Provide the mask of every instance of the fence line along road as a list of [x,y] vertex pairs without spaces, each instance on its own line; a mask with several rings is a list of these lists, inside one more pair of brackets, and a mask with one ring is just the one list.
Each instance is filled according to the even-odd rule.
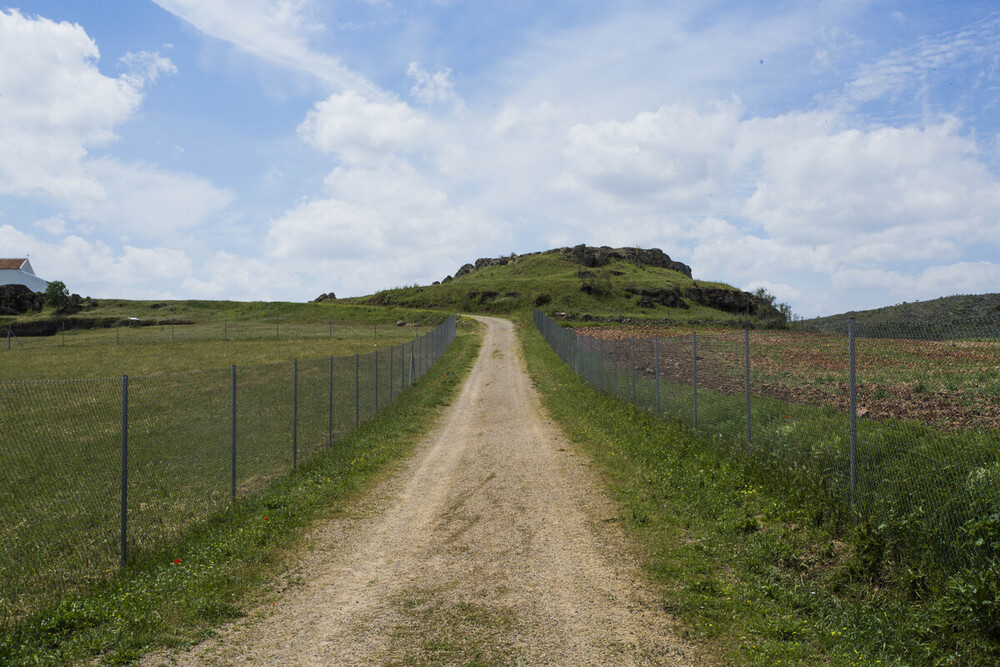
[[[0,331],[2,349],[6,351],[41,349],[51,346],[112,345],[150,344],[199,341],[321,340],[341,337],[354,338],[361,332],[370,332],[375,340],[399,338],[393,334],[394,327],[383,325],[381,333],[375,319],[365,322],[336,322],[332,316],[324,320],[312,319],[294,313],[283,316],[230,318],[226,317],[190,319],[186,317],[163,317],[152,319],[142,319],[131,317],[98,317],[99,322],[84,322],[67,317],[60,321],[5,324]],[[419,320],[405,325],[417,327],[419,333],[421,326]]]
[[566,329],[536,309],[533,322],[556,353],[593,387],[661,416],[685,423],[714,445],[794,483],[807,483],[895,532],[898,544],[924,545],[937,561],[958,565],[996,556],[997,539],[981,539],[985,531],[997,537],[996,512],[1000,502],[1000,322],[963,323],[951,330],[912,323],[853,324],[836,331],[718,331],[637,338],[609,328]]
[[142,548],[176,539],[191,523],[223,508],[233,497],[257,492],[273,478],[355,430],[424,375],[456,338],[455,315],[439,326],[412,341],[366,354],[145,376],[49,381],[0,382],[0,503],[8,518],[0,535],[0,623],[9,622],[62,595],[103,579]]

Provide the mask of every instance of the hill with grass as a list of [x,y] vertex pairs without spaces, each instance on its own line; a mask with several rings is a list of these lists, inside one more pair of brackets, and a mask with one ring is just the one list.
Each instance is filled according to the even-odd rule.
[[851,311],[841,314],[804,320],[802,325],[826,329],[835,328],[844,328],[848,319],[853,318],[859,323],[919,323],[934,327],[949,327],[987,320],[1000,321],[1000,294],[991,293],[976,295],[957,295],[923,301],[905,302],[896,305],[860,311]]
[[481,259],[463,266],[454,274],[426,286],[414,286],[384,290],[370,296],[344,300],[361,304],[452,310],[464,312],[507,314],[529,311],[537,306],[552,317],[585,320],[618,320],[625,318],[689,321],[736,321],[747,318],[766,319],[781,318],[770,302],[726,284],[693,279],[689,266],[672,259],[660,249],[594,247],[579,245],[527,254]]

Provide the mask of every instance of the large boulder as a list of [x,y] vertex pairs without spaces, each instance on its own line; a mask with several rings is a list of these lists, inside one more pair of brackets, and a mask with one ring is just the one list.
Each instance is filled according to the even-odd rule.
[[759,310],[757,301],[752,294],[738,290],[719,288],[688,287],[684,291],[684,296],[690,300],[705,306],[719,310],[736,314],[757,315]]
[[472,272],[476,268],[471,264],[465,264],[455,273],[454,278],[459,278]]
[[675,286],[670,288],[644,288],[626,287],[625,292],[631,295],[640,295],[638,306],[646,308],[652,308],[657,305],[661,305],[666,307],[687,309],[689,306],[683,299],[679,288]]
[[28,313],[41,311],[45,302],[45,294],[40,292],[34,292],[29,288],[23,285],[2,285],[0,289],[0,315],[20,315]]

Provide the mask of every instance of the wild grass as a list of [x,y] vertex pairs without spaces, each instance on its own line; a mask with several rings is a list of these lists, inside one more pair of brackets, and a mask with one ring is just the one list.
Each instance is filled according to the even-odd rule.
[[[370,307],[327,306],[323,304],[261,304],[258,308],[288,306],[290,310],[277,319],[260,317],[255,304],[232,304],[231,314],[255,313],[254,318],[215,320],[218,311],[201,311],[191,306],[200,302],[177,302],[178,311],[193,318],[182,324],[171,325],[168,318],[164,325],[105,327],[90,329],[70,329],[63,335],[22,337],[11,343],[8,351],[6,339],[0,340],[0,380],[29,380],[150,374],[221,367],[235,364],[244,365],[363,353],[408,342],[443,322],[447,314],[418,311],[385,311]],[[422,326],[395,326],[400,321],[414,325],[419,321]],[[254,307],[249,311],[235,307]]]
[[[93,582],[5,626],[0,635],[0,664],[50,664],[97,661],[103,664],[128,664],[151,649],[188,643],[204,637],[218,624],[242,615],[274,593],[282,567],[300,547],[304,531],[316,520],[339,511],[393,462],[405,457],[413,445],[430,426],[443,406],[450,402],[475,358],[480,340],[478,333],[465,329],[439,362],[379,416],[327,448],[323,444],[293,472],[276,475],[255,494],[239,494],[237,500],[220,504],[211,515],[197,517],[176,531],[174,539],[140,549],[126,568],[94,573]],[[171,471],[162,465],[151,477]],[[46,563],[58,575],[62,570]],[[200,443],[192,449],[203,452]]]
[[622,520],[648,549],[650,570],[663,585],[665,605],[689,624],[694,635],[708,642],[730,664],[995,664],[1000,656],[1000,625],[994,601],[1000,596],[999,522],[996,513],[1000,443],[996,431],[945,434],[926,426],[898,420],[861,420],[855,507],[850,504],[849,436],[846,414],[832,408],[754,397],[751,402],[751,438],[747,445],[744,396],[699,388],[696,430],[691,386],[661,383],[658,418],[655,384],[639,376],[635,385],[635,408],[618,400],[633,401],[632,374],[585,353],[577,363],[606,395],[596,394],[552,354],[534,328],[526,325],[522,333],[530,368],[551,412],[603,467],[623,505]]
[[587,268],[554,253],[522,257],[517,262],[501,266],[485,267],[443,284],[386,290],[371,296],[344,300],[353,303],[376,304],[422,308],[443,308],[465,312],[481,312],[497,314],[529,313],[537,305],[550,313],[561,311],[578,315],[587,314],[600,317],[627,316],[652,319],[736,321],[737,316],[693,303],[689,309],[658,307],[648,309],[637,309],[636,299],[625,292],[626,287],[684,288],[693,286],[733,288],[719,283],[694,280],[676,271],[640,265],[620,260],[612,260],[605,267]]
[[[354,356],[337,356],[236,366],[235,373],[235,423],[233,419],[233,367],[129,376],[127,386],[128,447],[127,452],[127,551],[131,557],[181,536],[192,523],[224,508],[233,498],[257,493],[275,478],[349,434],[400,395],[434,361],[427,337]],[[0,539],[0,618],[22,618],[47,601],[107,578],[119,564],[124,379],[114,377],[85,380],[0,382],[0,501],[13,518]],[[224,343],[180,342],[162,345],[182,367],[196,359],[212,359],[211,352],[231,352]],[[84,368],[70,350],[46,361],[60,370]],[[130,363],[155,364],[158,358],[148,346],[135,346]],[[292,341],[279,352],[302,351],[302,341]]]

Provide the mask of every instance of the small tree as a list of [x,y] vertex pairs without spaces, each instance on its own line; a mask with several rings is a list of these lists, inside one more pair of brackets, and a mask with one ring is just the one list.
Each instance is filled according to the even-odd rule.
[[70,294],[68,289],[63,281],[53,281],[48,284],[45,293],[45,298],[46,304],[58,310],[62,308],[68,304]]

